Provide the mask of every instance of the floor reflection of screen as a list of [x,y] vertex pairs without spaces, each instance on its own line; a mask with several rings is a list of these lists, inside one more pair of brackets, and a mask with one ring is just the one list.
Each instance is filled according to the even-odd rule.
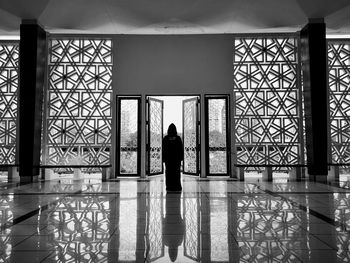
[[136,253],[137,223],[137,181],[131,181],[129,182],[123,182],[120,187],[120,208],[119,221],[120,236],[119,259],[121,261],[136,261]]
[[149,253],[148,257],[150,261],[153,261],[164,256],[164,247],[162,235],[163,206],[163,193],[160,186],[158,181],[150,182],[150,194],[149,192],[150,197],[148,215],[148,234],[149,240],[148,238]]
[[199,227],[200,221],[199,223],[198,204],[198,198],[196,195],[190,196],[184,193],[184,212],[183,210],[185,224],[186,228],[185,229],[184,246],[184,250],[185,256],[196,261],[199,260]]
[[210,198],[210,225],[211,247],[211,260],[217,262],[226,262],[229,260],[228,245],[228,235],[227,228],[228,230],[227,219],[227,199],[226,194],[215,194],[219,196]]

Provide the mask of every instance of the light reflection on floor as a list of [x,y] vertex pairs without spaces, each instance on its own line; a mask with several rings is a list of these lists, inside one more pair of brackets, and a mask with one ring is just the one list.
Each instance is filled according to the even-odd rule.
[[350,260],[350,191],[347,183],[342,183],[338,186],[301,182],[276,183],[256,182],[246,183],[222,179],[210,180],[198,180],[193,177],[184,177],[183,193],[165,193],[162,177],[154,177],[147,180],[130,179],[111,182],[66,181],[59,183],[57,181],[19,186],[14,185],[2,188],[0,206],[1,233],[0,238],[0,262],[169,262],[173,261],[180,262],[345,262]]

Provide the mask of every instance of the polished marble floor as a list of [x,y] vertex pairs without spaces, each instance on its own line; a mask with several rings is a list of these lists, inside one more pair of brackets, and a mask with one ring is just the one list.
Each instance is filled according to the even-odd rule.
[[350,262],[350,191],[349,184],[345,183],[335,186],[306,182],[275,182],[271,183],[255,182],[240,182],[224,179],[212,179],[199,180],[193,177],[184,177],[182,193],[166,193],[162,176],[145,179],[123,179],[111,182],[62,180],[23,185],[12,183],[0,183],[1,194],[0,209],[0,262],[253,262]]

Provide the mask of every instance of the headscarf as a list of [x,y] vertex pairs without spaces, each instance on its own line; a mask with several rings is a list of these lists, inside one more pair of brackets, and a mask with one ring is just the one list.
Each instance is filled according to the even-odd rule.
[[177,132],[176,127],[173,123],[171,123],[168,128],[168,131],[167,132],[168,136],[172,136],[173,138],[173,136],[177,136]]

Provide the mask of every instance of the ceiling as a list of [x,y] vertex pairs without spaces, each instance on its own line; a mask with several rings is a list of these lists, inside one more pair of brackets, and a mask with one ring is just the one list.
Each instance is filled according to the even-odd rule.
[[0,35],[18,35],[21,19],[36,19],[49,33],[124,34],[201,34],[234,33],[281,32],[294,32],[300,30],[307,22],[309,18],[324,18],[327,26],[327,34],[350,34],[350,0],[344,0],[200,0],[30,0],[0,0]]

